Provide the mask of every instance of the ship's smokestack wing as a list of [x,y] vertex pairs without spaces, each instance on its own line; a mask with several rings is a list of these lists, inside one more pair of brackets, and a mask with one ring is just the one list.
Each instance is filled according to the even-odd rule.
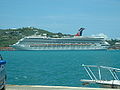
[[82,36],[83,29],[84,30],[86,29],[84,28],[80,28],[79,30],[80,32],[80,36]]
[[85,29],[86,28],[81,28],[77,31],[80,31],[74,36],[82,36],[83,29],[84,31]]

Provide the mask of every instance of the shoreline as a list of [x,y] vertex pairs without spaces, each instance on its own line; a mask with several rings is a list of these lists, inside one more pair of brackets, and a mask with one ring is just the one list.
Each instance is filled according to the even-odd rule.
[[15,49],[11,47],[0,47],[0,51],[14,51]]

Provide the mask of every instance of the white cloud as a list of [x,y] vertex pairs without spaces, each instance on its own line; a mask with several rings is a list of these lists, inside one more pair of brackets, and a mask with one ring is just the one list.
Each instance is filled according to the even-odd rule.
[[102,33],[98,33],[100,34],[93,35],[91,36],[95,36],[104,37],[106,39],[108,39],[108,36]]
[[120,40],[120,37],[116,38],[116,39]]

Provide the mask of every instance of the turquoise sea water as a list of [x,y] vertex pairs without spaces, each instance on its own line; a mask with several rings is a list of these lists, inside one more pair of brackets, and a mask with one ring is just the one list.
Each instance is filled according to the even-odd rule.
[[7,82],[7,84],[27,85],[36,85],[63,86],[82,86],[80,80],[81,79],[85,79],[89,76],[87,76],[85,71],[81,65],[81,64],[94,65],[98,65],[109,66],[113,67],[120,68],[120,50],[110,50],[106,51],[0,51],[0,55],[1,53],[4,58],[6,61],[7,59],[7,66],[6,64],[8,77]]

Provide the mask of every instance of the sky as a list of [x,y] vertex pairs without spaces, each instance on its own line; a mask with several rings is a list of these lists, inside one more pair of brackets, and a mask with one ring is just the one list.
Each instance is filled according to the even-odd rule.
[[79,28],[84,27],[85,29],[83,35],[86,36],[96,35],[100,34],[104,34],[111,38],[120,38],[120,0],[0,0],[0,29],[15,28],[27,27],[29,26],[38,28],[46,30],[52,32],[57,33],[59,32],[67,34],[76,34]]

